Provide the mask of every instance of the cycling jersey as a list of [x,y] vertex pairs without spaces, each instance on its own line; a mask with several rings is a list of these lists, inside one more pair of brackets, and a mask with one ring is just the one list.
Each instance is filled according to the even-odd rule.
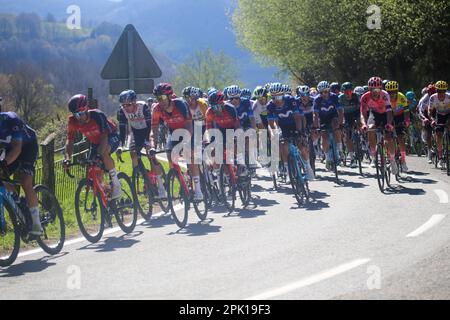
[[117,128],[115,124],[108,120],[105,114],[101,111],[97,109],[92,109],[88,111],[87,110],[89,119],[87,123],[80,123],[73,115],[69,116],[68,125],[68,140],[73,141],[77,132],[81,132],[91,143],[95,145],[99,145],[101,136],[105,133],[109,135],[116,134],[117,132]]
[[410,103],[409,108],[410,112],[416,112],[417,100],[415,98],[411,101],[411,105]]
[[403,114],[404,113],[409,112],[408,104],[407,99],[401,92],[398,92],[397,97],[397,99],[395,100],[390,99],[392,109],[394,116],[399,116]]
[[314,112],[313,103],[313,99],[311,98],[309,98],[308,102],[305,106],[303,103],[301,97],[296,97],[297,104],[300,110],[306,115],[306,114],[310,114]]
[[344,111],[345,114],[352,113],[359,113],[360,109],[358,96],[354,93],[352,95],[351,99],[348,99],[346,95],[342,92],[339,96],[339,102],[342,107],[343,107]]
[[376,100],[373,99],[370,91],[365,93],[361,98],[360,106],[360,110],[362,114],[366,114],[366,112],[371,111],[373,111],[379,114],[384,114],[389,111],[392,111],[389,95],[386,91],[382,90],[380,94],[380,97]]
[[419,113],[424,116],[426,116],[428,113],[428,107],[430,99],[430,94],[429,96],[427,92],[419,101],[418,106]]
[[342,109],[342,107],[340,103],[339,104],[339,99],[337,95],[333,93],[330,93],[328,99],[326,100],[320,95],[317,96],[314,100],[313,106],[314,110],[314,112],[319,113],[320,118],[321,117],[330,115],[335,114],[337,110]]
[[295,120],[294,115],[303,115],[303,112],[300,110],[296,101],[293,97],[287,95],[282,98],[284,103],[282,107],[277,107],[272,100],[267,107],[268,113],[268,117],[267,117],[269,121],[277,121],[280,128],[286,127],[294,125],[295,127]]
[[189,108],[185,102],[180,99],[175,99],[171,101],[174,109],[170,113],[162,109],[161,105],[159,103],[156,105],[154,107],[151,120],[152,124],[158,124],[161,119],[166,123],[169,129],[170,133],[177,129],[185,128],[186,121],[191,120],[192,118],[190,113]]
[[149,135],[151,126],[151,116],[150,109],[145,102],[139,101],[137,104],[136,111],[132,113],[128,113],[122,106],[117,113],[117,119],[119,123],[120,141],[124,145],[126,134],[127,125],[135,136],[140,135],[146,137]]
[[266,117],[267,117],[267,105],[269,104],[261,104],[258,100],[254,100],[256,101],[253,101],[253,105],[252,108],[256,123],[256,124],[260,124],[264,122],[263,118]]
[[221,113],[217,114],[211,107],[207,109],[206,116],[206,128],[209,129],[216,128],[222,130],[231,129],[235,129],[239,121],[235,107],[231,104],[225,103]]
[[12,140],[22,141],[23,145],[36,141],[36,135],[35,131],[21,120],[16,113],[12,112],[0,112],[0,142],[2,145],[9,146]]
[[236,108],[238,117],[241,124],[241,127],[245,130],[251,128],[251,118],[254,118],[253,110],[252,108],[252,104],[250,100],[241,100],[240,105]]
[[445,115],[450,114],[450,93],[446,93],[443,101],[439,100],[437,92],[430,97],[429,102],[429,110],[436,109],[437,113],[441,115]]
[[208,103],[206,99],[200,98],[197,101],[197,105],[195,109],[190,108],[190,112],[192,115],[192,119],[195,121],[203,122],[205,119],[206,112],[208,108]]

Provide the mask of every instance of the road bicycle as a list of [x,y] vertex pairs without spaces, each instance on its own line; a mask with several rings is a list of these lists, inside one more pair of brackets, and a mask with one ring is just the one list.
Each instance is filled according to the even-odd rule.
[[376,175],[379,188],[383,194],[387,189],[387,188],[391,188],[390,181],[391,183],[391,169],[387,159],[387,153],[385,145],[384,136],[384,129],[380,128],[376,128],[377,142],[377,150],[375,159]]
[[[41,248],[47,253],[51,255],[56,255],[62,250],[65,240],[65,225],[62,210],[56,197],[50,189],[43,185],[36,185],[34,189],[37,195],[40,220],[43,231],[42,236],[35,236],[30,234],[32,227],[32,219],[31,214],[24,197],[19,196],[20,185],[17,181],[13,181],[8,178],[3,177],[0,181],[0,267],[10,266],[16,260],[20,247],[20,239],[27,244],[36,241]],[[12,192],[8,190],[12,186],[14,187]]]
[[305,162],[302,158],[296,144],[297,137],[292,137],[287,139],[289,149],[288,160],[288,170],[291,184],[295,197],[299,206],[309,202],[310,198],[310,192],[307,178],[306,177],[306,166]]
[[[102,237],[105,227],[113,228],[112,219],[114,216],[121,230],[127,234],[133,232],[136,225],[137,219],[138,204],[136,193],[132,185],[130,178],[123,172],[119,172],[117,176],[121,184],[122,192],[120,199],[110,199],[112,188],[111,184],[106,181],[104,165],[98,155],[91,159],[79,159],[77,164],[88,167],[86,177],[80,180],[75,195],[75,212],[78,225],[82,234],[89,242],[94,243],[98,242]],[[67,168],[66,172],[70,178],[74,177]],[[68,167],[75,165],[71,164]]]

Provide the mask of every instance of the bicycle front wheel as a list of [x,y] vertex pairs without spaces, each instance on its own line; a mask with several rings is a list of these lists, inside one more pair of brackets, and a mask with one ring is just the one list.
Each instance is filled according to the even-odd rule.
[[204,221],[207,217],[209,205],[208,198],[210,198],[207,186],[206,185],[205,177],[203,172],[200,172],[200,180],[201,190],[203,195],[203,199],[200,201],[193,201],[193,205],[196,213],[200,220]]
[[98,242],[101,238],[104,230],[105,208],[104,208],[99,195],[94,194],[92,186],[92,182],[86,179],[82,179],[79,183],[75,196],[75,212],[78,225],[82,234],[89,242],[94,243]]
[[378,145],[377,150],[375,161],[376,167],[376,175],[379,188],[382,193],[384,193],[385,189],[385,175],[386,161],[384,153],[384,148],[380,145]]
[[119,199],[114,200],[114,214],[117,222],[122,231],[126,233],[130,233],[133,232],[136,225],[137,219],[138,203],[136,194],[131,182],[130,178],[124,172],[119,172],[117,176],[120,182],[122,191],[121,196]]
[[[179,228],[183,228],[186,226],[188,219],[188,213],[190,205],[188,197],[189,196],[185,191],[176,170],[170,169],[168,176],[168,193],[169,205],[173,219]],[[183,208],[179,210],[174,209],[176,205],[181,205]]]
[[221,165],[220,174],[220,183],[219,181],[221,193],[223,200],[223,202],[230,213],[235,210],[236,190],[236,186],[229,171],[229,167],[233,168],[233,166]]
[[6,202],[4,202],[4,209],[2,213],[0,212],[3,216],[0,222],[0,267],[5,267],[11,265],[16,259],[18,255],[20,247],[20,237],[16,218],[12,210]]
[[37,239],[37,241],[41,248],[47,253],[53,255],[57,254],[63,249],[65,238],[65,225],[62,210],[54,194],[44,185],[38,185],[33,188],[37,194],[41,225],[44,231],[42,236]]

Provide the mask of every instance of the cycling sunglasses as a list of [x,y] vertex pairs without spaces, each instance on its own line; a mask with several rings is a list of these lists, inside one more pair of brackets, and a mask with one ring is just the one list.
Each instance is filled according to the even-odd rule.
[[82,116],[86,115],[87,113],[87,111],[83,111],[81,112],[77,112],[73,113],[74,117],[78,120],[80,120]]
[[272,96],[272,100],[278,100],[278,101],[283,99],[283,95],[275,95],[277,96]]

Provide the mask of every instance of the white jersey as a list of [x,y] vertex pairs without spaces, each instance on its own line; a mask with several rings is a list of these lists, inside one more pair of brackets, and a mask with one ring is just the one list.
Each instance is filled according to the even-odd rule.
[[262,123],[261,115],[267,115],[267,107],[268,103],[264,105],[262,105],[258,100],[254,100],[256,101],[253,101],[252,108],[254,114],[255,120],[257,125]]
[[445,93],[445,97],[441,102],[438,97],[438,93],[435,93],[430,97],[429,102],[429,110],[436,109],[438,114],[445,115],[450,114],[450,93]]
[[119,112],[118,117],[119,123],[121,126],[128,124],[130,128],[137,130],[145,129],[149,129],[149,125],[151,121],[151,116],[150,109],[146,103],[142,101],[138,101],[136,111],[132,113],[128,113],[122,106]]
[[430,97],[427,92],[421,99],[420,98],[418,105],[418,109],[420,114],[423,115],[423,113],[427,110],[429,103]]

